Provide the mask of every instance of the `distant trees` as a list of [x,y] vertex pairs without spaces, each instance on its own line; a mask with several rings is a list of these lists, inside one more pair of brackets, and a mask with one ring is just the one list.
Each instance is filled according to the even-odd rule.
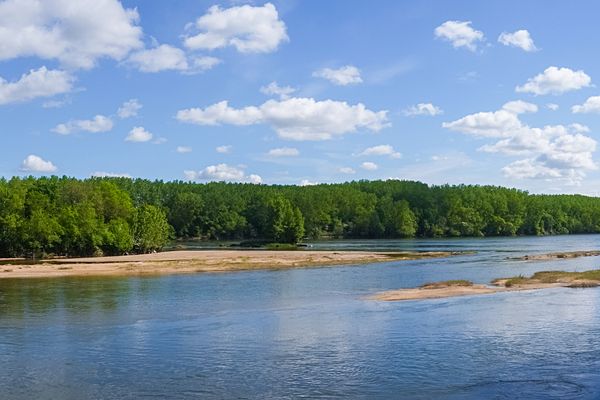
[[46,254],[71,255],[120,254],[131,252],[148,252],[162,249],[171,238],[232,239],[256,239],[295,244],[303,238],[395,238],[412,237],[541,235],[569,233],[600,233],[600,198],[575,195],[530,195],[525,191],[491,186],[431,186],[418,182],[394,180],[382,181],[360,181],[341,184],[327,184],[303,187],[220,183],[196,184],[178,181],[169,182],[122,178],[97,178],[82,180],[64,177],[0,179],[0,256],[42,256]]

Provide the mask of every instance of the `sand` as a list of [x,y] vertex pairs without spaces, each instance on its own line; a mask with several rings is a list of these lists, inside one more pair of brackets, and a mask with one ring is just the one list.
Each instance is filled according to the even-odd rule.
[[368,298],[372,300],[385,301],[398,301],[415,300],[434,299],[456,297],[474,295],[479,295],[530,290],[537,290],[561,287],[569,287],[569,284],[563,283],[536,283],[532,284],[515,285],[508,288],[506,287],[482,285],[464,286],[454,286],[442,288],[427,289],[423,288],[403,289],[381,292]]
[[582,257],[600,256],[600,251],[594,251],[584,251],[564,252],[560,252],[541,254],[526,255],[521,257],[515,258],[519,260],[536,261],[545,261],[559,259],[566,259]]
[[201,250],[197,251],[174,251],[149,254],[107,257],[79,258],[51,260],[41,263],[28,265],[24,264],[0,264],[0,278],[34,278],[76,276],[103,276],[152,275],[215,272],[228,272],[259,269],[280,269],[319,266],[358,264],[440,257],[446,257],[459,253],[445,252],[412,252],[394,253],[351,251],[283,251],[256,250]]
[[[473,295],[478,295],[531,290],[537,290],[562,287],[571,288],[583,288],[596,287],[600,286],[600,281],[593,279],[586,279],[572,275],[574,273],[554,272],[548,272],[555,274],[565,276],[557,277],[555,281],[545,282],[539,279],[531,278],[522,278],[522,283],[512,283],[510,286],[506,286],[507,281],[511,280],[514,282],[514,278],[497,279],[492,282],[492,285],[473,284],[467,281],[451,281],[431,283],[418,288],[401,289],[377,293],[367,299],[382,301],[394,301],[417,300],[445,298]],[[468,284],[453,284],[449,282],[468,282]]]

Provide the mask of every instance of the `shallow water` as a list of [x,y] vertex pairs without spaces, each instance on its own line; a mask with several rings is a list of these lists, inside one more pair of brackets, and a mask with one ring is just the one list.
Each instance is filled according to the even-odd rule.
[[491,279],[551,269],[580,270],[600,268],[600,257],[592,257],[544,262],[528,262],[509,259],[520,255],[558,251],[591,250],[599,248],[600,235],[525,238],[315,242],[314,249],[475,250],[477,254],[442,259],[394,262],[357,266],[136,278],[66,278],[30,280],[0,280],[0,395],[1,399],[164,398],[326,398],[505,399],[600,398],[600,289],[557,289],[408,302],[384,303],[365,300],[365,296],[378,291],[419,285],[429,281],[464,278],[487,284]]

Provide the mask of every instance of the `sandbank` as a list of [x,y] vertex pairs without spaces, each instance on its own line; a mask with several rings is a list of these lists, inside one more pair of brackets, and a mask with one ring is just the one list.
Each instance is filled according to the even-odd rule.
[[444,257],[463,253],[449,252],[376,252],[350,251],[305,251],[235,250],[198,250],[194,251],[173,251],[148,254],[102,257],[79,258],[48,260],[40,263],[28,264],[9,264],[0,262],[0,278],[34,278],[76,276],[107,276],[152,275],[213,272],[228,272],[264,269],[279,269],[371,263]]

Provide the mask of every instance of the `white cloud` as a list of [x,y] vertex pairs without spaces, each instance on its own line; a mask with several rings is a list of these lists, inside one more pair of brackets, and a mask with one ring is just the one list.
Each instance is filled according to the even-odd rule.
[[310,181],[306,179],[303,179],[299,184],[299,186],[313,186],[319,184],[316,182]]
[[250,5],[246,5],[224,9],[216,5],[209,8],[207,13],[196,20],[195,26],[201,33],[186,37],[184,43],[189,49],[196,50],[200,49],[209,50],[231,46],[235,47],[241,53],[266,53],[275,51],[281,43],[289,40],[286,31],[285,23],[279,19],[278,13],[274,5],[268,2],[264,6],[255,7]]
[[554,111],[558,110],[559,109],[559,105],[554,103],[549,103],[545,105],[547,106],[546,107],[551,110]]
[[324,68],[320,70],[313,72],[313,76],[329,80],[332,83],[336,85],[343,86],[361,83],[362,79],[360,75],[360,70],[356,67],[351,65],[347,65],[338,69]]
[[530,93],[537,95],[553,94],[558,95],[566,92],[580,89],[591,85],[591,79],[583,70],[575,71],[568,68],[559,68],[552,65],[541,73],[530,79],[523,85],[515,87],[517,92]]
[[522,128],[522,124],[518,117],[519,114],[537,112],[539,108],[534,104],[518,100],[505,103],[501,110],[493,112],[481,112],[469,115],[452,122],[446,122],[442,124],[443,127],[452,130],[470,134],[475,136],[488,137],[500,137],[511,136],[513,132]]
[[443,110],[437,106],[436,106],[431,103],[420,103],[410,107],[402,112],[407,116],[411,116],[424,115],[433,116],[438,115],[443,113]]
[[281,100],[288,99],[292,93],[293,93],[297,90],[289,86],[280,87],[277,82],[273,81],[266,86],[260,87],[260,92],[267,95],[274,95],[279,96]]
[[145,142],[149,141],[153,138],[153,134],[147,131],[145,128],[141,127],[134,127],[129,133],[125,140],[125,141],[136,142]]
[[192,152],[192,148],[187,146],[178,146],[176,149],[177,152],[183,154]]
[[387,111],[380,111],[376,112],[369,110],[361,103],[350,105],[345,102],[329,100],[317,101],[311,98],[292,98],[280,101],[270,100],[257,107],[251,106],[240,109],[231,108],[226,100],[203,109],[199,108],[186,109],[178,111],[176,117],[178,121],[203,125],[216,125],[220,124],[245,125],[264,123],[270,125],[282,139],[302,141],[307,140],[327,140],[350,133],[362,128],[374,131],[378,131],[388,126]]
[[92,177],[97,177],[102,178],[106,177],[113,178],[131,178],[131,175],[126,173],[114,173],[102,171],[96,171],[89,175]]
[[578,184],[585,176],[587,171],[596,170],[597,166],[593,159],[593,153],[596,148],[596,141],[590,137],[582,134],[590,131],[588,127],[577,123],[569,125],[548,125],[540,128],[527,126],[519,118],[520,113],[537,111],[537,105],[518,101],[506,103],[501,110],[494,112],[482,112],[466,116],[458,120],[442,124],[446,128],[464,133],[486,138],[497,138],[497,142],[484,145],[479,149],[482,151],[507,155],[526,157],[511,163],[502,169],[503,174],[510,178],[524,178],[554,180],[560,180],[570,184]]
[[104,57],[121,60],[132,50],[141,47],[142,28],[136,25],[140,16],[135,9],[124,9],[120,1],[114,0],[7,0],[0,3],[0,60],[14,59],[20,57],[34,56],[44,59],[56,59],[64,66],[71,68],[92,68],[97,60]]
[[497,41],[504,45],[509,46],[517,47],[527,52],[537,51],[537,49],[531,37],[529,32],[526,30],[519,30],[511,33],[505,32],[501,33]]
[[373,171],[378,169],[378,165],[372,162],[364,162],[361,164],[361,168],[362,168],[369,171]]
[[342,167],[338,169],[339,172],[345,174],[355,174],[356,172],[353,168],[349,167]]
[[219,153],[223,154],[227,154],[231,152],[232,146],[230,145],[223,145],[216,147],[215,151],[216,150]]
[[184,171],[185,177],[189,180],[224,181],[247,182],[257,184],[262,183],[262,179],[260,176],[253,174],[246,175],[245,171],[240,168],[221,163],[221,164],[207,166],[207,167],[200,171],[192,171],[188,170]]
[[366,149],[359,154],[362,156],[380,156],[385,155],[389,156],[393,158],[400,158],[402,157],[401,153],[395,151],[391,145],[377,145],[379,146],[374,146]]
[[470,26],[472,21],[446,21],[435,29],[434,33],[436,37],[451,42],[452,46],[456,48],[464,47],[474,52],[477,48],[477,42],[480,42],[484,40],[484,34],[480,31],[475,30]]
[[158,145],[166,143],[168,140],[168,139],[163,137],[159,137],[152,141],[152,144],[154,144]]
[[110,131],[113,127],[113,121],[108,117],[101,115],[96,115],[92,120],[72,120],[66,123],[60,124],[51,130],[54,132],[63,135],[84,131],[94,133]]
[[591,96],[586,100],[584,104],[578,105],[574,105],[571,109],[573,113],[600,113],[600,96]]
[[[49,97],[59,94],[71,92],[74,79],[69,73],[57,70],[48,70],[45,66],[36,70],[31,70],[21,76],[19,80],[13,82],[9,82],[0,77],[0,105],[27,101],[41,97]],[[2,35],[2,28],[0,24],[0,38]],[[2,45],[0,43],[0,50]]]
[[21,165],[21,171],[30,172],[45,172],[45,173],[57,171],[57,167],[51,162],[43,159],[36,155],[28,155],[23,161]]
[[538,106],[532,103],[527,102],[520,100],[512,101],[505,103],[502,107],[502,109],[511,112],[515,114],[532,113],[536,113],[538,110]]
[[137,116],[139,110],[143,107],[141,103],[136,99],[130,99],[122,104],[122,106],[118,108],[117,115],[122,119],[124,119],[132,117]]
[[297,156],[301,153],[295,148],[283,147],[281,148],[276,148],[269,150],[268,155],[272,157],[292,157]]
[[218,58],[205,56],[203,57],[195,57],[189,58],[183,50],[169,45],[163,44],[154,48],[141,50],[134,53],[128,58],[127,63],[135,67],[142,72],[151,73],[172,70],[190,74],[202,72],[212,68],[221,62]]

